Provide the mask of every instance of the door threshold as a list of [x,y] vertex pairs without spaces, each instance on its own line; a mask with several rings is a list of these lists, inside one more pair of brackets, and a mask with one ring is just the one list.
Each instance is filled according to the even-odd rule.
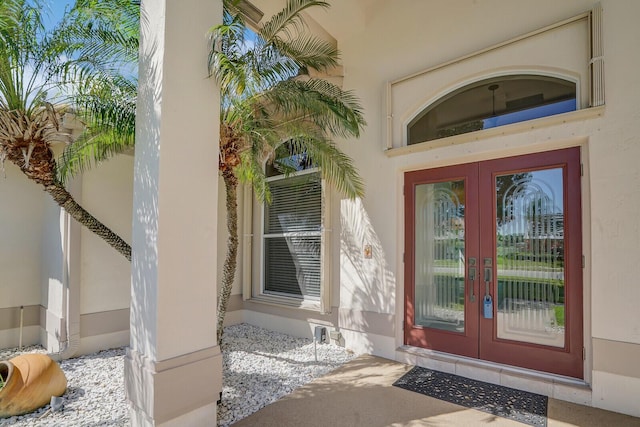
[[556,399],[584,405],[592,406],[592,391],[590,385],[583,380],[487,361],[426,349],[404,345],[396,348],[396,360],[405,363],[490,383],[547,396]]

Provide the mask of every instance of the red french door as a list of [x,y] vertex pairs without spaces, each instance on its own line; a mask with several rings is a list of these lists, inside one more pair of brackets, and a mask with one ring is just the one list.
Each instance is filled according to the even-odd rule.
[[405,173],[405,344],[486,360],[579,378],[583,377],[581,210],[580,189],[580,148],[561,150]]

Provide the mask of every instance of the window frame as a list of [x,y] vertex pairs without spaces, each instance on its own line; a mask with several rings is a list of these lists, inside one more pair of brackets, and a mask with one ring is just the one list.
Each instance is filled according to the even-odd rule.
[[[254,276],[249,268],[245,268],[243,276],[250,280],[244,280],[243,293],[243,299],[272,305],[316,311],[326,314],[331,312],[331,290],[329,285],[330,269],[330,244],[326,243],[330,241],[331,228],[329,215],[330,205],[329,189],[326,182],[322,177],[319,168],[314,167],[286,175],[278,175],[267,178],[267,182],[294,178],[306,175],[319,174],[321,186],[320,205],[320,215],[321,221],[320,230],[317,234],[320,238],[320,298],[283,294],[265,293],[266,268],[265,263],[265,218],[266,210],[265,203],[261,203],[254,199],[251,188],[247,192],[253,200],[244,199],[245,207],[245,224],[259,228],[255,234],[245,233],[245,240],[243,261],[257,270]],[[252,218],[256,212],[258,218]],[[270,237],[276,237],[272,233]],[[248,214],[251,219],[247,218]]]
[[[411,146],[428,143],[465,134],[474,134],[484,131],[552,117],[558,115],[572,113],[582,109],[580,87],[580,82],[578,78],[559,73],[545,72],[521,69],[515,69],[504,72],[490,73],[474,79],[462,82],[439,93],[430,99],[418,109],[403,124],[403,138],[405,146]],[[573,85],[574,95],[575,108],[572,110],[535,117],[461,133],[410,142],[411,136],[411,127],[419,122],[425,116],[445,103],[468,91],[494,84],[501,86],[507,81],[511,82],[519,80],[543,81],[548,80],[558,84],[567,83]],[[503,117],[510,114],[520,114],[557,103],[544,103],[514,111],[498,114],[493,117]],[[479,114],[477,120],[490,120],[492,116]],[[455,125],[463,125],[463,121]]]

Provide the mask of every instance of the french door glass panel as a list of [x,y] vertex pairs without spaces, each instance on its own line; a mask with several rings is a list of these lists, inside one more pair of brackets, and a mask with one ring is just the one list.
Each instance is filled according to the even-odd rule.
[[564,260],[564,248],[563,169],[538,170],[497,176],[495,181],[496,201],[497,311],[497,338],[557,347],[565,347]]
[[583,327],[580,150],[574,147],[566,149],[409,172],[405,173],[405,344],[413,346],[583,379]]
[[463,180],[416,185],[415,191],[415,222],[416,226],[415,251],[415,325],[454,332],[464,333],[465,327],[465,223],[464,217],[465,193]]

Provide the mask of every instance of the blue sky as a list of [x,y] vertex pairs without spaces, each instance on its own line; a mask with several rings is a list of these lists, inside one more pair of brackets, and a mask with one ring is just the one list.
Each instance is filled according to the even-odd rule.
[[73,0],[47,0],[48,5],[48,9],[46,14],[47,18],[47,24],[51,27],[60,20],[63,15],[65,8],[68,4],[70,8],[70,6],[73,2]]

